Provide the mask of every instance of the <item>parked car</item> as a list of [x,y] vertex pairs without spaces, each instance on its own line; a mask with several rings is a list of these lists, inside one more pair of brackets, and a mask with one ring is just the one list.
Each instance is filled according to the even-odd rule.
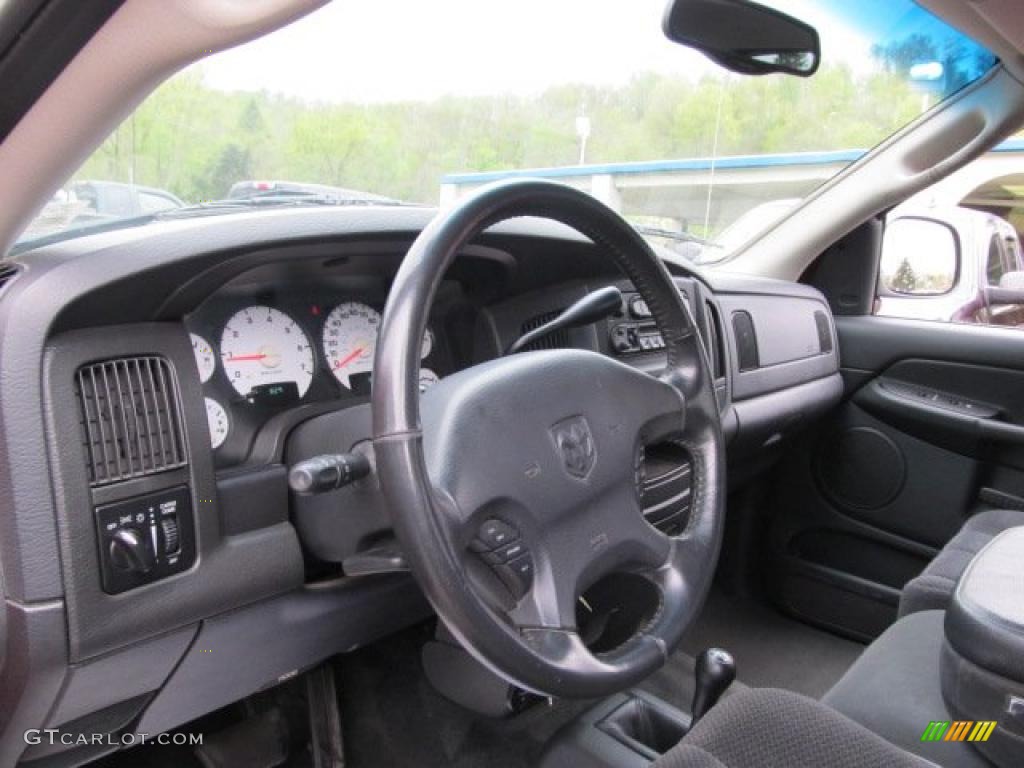
[[1024,266],[1018,233],[1012,225],[996,215],[958,206],[946,208],[897,210],[887,223],[881,258],[878,304],[876,314],[895,317],[1017,326],[1024,322]]
[[81,220],[87,217],[102,218],[118,218],[143,215],[182,207],[186,204],[172,193],[166,190],[120,182],[97,180],[88,180],[71,183],[69,190],[78,201],[85,203],[87,212],[78,217]]
[[248,180],[238,182],[232,185],[228,193],[228,199],[242,199],[260,197],[318,196],[332,198],[342,201],[348,200],[364,202],[373,201],[384,203],[399,202],[378,194],[345,188],[315,183],[271,180]]
[[67,229],[115,220],[135,217],[183,207],[185,203],[172,193],[166,190],[120,182],[99,180],[75,181],[58,190],[46,204],[41,212],[25,233],[33,236],[47,236]]

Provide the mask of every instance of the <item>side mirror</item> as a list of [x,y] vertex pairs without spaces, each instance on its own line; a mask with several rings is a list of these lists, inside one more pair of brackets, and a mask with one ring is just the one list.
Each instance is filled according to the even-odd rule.
[[820,62],[820,43],[817,31],[805,23],[778,11],[747,0],[670,0],[663,21],[664,32],[670,40],[700,51],[717,63],[738,73],[759,75],[777,72],[806,77],[813,75]]
[[997,287],[990,286],[985,289],[985,297],[987,306],[1024,305],[1024,272],[1020,271],[1005,272],[1001,277]]
[[885,228],[880,267],[880,294],[887,295],[933,296],[948,293],[956,285],[960,262],[960,242],[956,232],[949,224],[935,219],[907,216],[888,221]]

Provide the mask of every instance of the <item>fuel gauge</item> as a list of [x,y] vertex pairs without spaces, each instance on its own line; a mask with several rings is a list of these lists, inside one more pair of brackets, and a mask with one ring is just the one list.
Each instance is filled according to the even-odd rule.
[[216,449],[224,443],[228,435],[230,428],[230,424],[228,414],[222,405],[214,399],[206,397],[205,402],[208,424],[211,440],[211,448]]
[[205,383],[208,382],[215,372],[216,362],[216,358],[213,350],[210,344],[202,337],[194,333],[190,334],[192,347],[200,377],[201,382]]

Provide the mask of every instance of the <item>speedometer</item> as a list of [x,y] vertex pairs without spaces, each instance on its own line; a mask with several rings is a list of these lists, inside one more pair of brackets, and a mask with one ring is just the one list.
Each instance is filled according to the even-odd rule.
[[279,310],[265,306],[250,306],[234,314],[227,322],[222,334],[220,348],[224,369],[234,388],[241,396],[248,396],[253,387],[263,384],[295,382],[301,398],[309,388],[314,370],[313,351],[307,336],[294,320]]
[[327,362],[332,372],[339,382],[347,388],[352,388],[351,375],[371,372],[375,352],[380,321],[379,313],[367,305],[357,302],[344,302],[333,309],[326,319],[323,334],[323,346]]

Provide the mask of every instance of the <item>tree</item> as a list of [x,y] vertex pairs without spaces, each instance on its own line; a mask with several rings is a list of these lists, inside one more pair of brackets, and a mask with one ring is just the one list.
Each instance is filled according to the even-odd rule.
[[85,165],[77,177],[126,181],[167,189],[188,202],[222,196],[233,182],[247,178],[285,179],[344,186],[420,203],[436,203],[442,176],[451,173],[571,165],[579,158],[575,119],[583,102],[596,128],[588,143],[587,161],[601,163],[733,155],[863,148],[872,146],[920,113],[921,99],[898,71],[926,49],[927,39],[876,52],[892,71],[865,74],[842,65],[824,64],[812,79],[775,76],[742,78],[724,74],[693,78],[654,72],[640,73],[620,85],[565,83],[528,95],[447,96],[431,101],[358,104],[321,104],[264,92],[224,92],[207,86],[200,70],[190,70],[162,85]]
[[918,279],[907,257],[904,257],[890,281],[890,287],[895,291],[902,293],[914,293],[918,286]]
[[239,127],[244,131],[251,134],[261,134],[266,130],[266,126],[257,96],[253,96],[248,102],[240,117],[239,123]]
[[[292,128],[290,147],[292,154],[299,162],[295,167],[302,172],[312,174],[318,178],[298,179],[304,181],[315,181],[332,185],[355,186],[346,170],[348,161],[370,134],[368,115],[361,114],[363,109],[346,106],[315,108],[297,116]],[[388,162],[391,158],[374,158],[378,162]]]
[[205,177],[208,181],[208,191],[203,197],[209,199],[218,199],[226,197],[231,185],[239,181],[252,178],[251,159],[249,151],[235,143],[230,143],[223,148],[213,168]]

